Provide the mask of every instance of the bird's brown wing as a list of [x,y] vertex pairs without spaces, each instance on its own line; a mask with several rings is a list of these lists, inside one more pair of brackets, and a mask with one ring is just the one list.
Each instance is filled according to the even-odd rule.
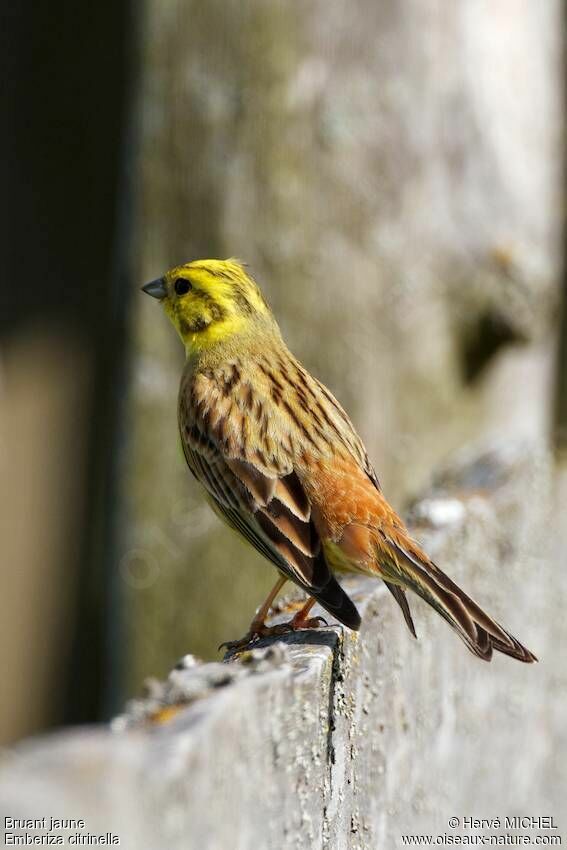
[[[204,375],[195,380],[182,382],[179,400],[179,423],[182,446],[189,467],[206,489],[218,513],[283,573],[319,601],[321,605],[343,623],[354,629],[360,626],[360,618],[355,607],[333,576],[325,561],[319,536],[311,517],[311,506],[294,468],[292,448],[294,435],[285,432],[280,421],[278,429],[281,439],[250,440],[250,416],[256,415],[248,409],[248,385],[235,384],[226,392],[226,382],[213,375]],[[262,431],[265,411],[254,424]]]
[[322,411],[326,416],[328,423],[334,426],[335,432],[353,459],[361,468],[377,490],[381,491],[381,486],[376,472],[371,462],[364,444],[347,413],[335,397],[323,383],[304,372],[304,376],[309,378],[318,389],[320,396],[319,406]]

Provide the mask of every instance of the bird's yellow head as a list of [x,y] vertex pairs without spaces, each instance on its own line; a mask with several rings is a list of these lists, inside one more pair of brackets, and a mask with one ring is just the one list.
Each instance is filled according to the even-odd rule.
[[240,262],[234,259],[223,260],[199,260],[173,268],[162,277],[144,286],[143,291],[161,301],[167,314],[182,340],[188,354],[200,352],[220,341],[228,340],[233,336],[250,331],[255,328],[277,328],[269,308],[259,288]]

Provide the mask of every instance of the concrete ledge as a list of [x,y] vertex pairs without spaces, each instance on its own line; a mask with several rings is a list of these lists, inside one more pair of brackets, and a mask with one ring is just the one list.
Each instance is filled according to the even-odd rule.
[[[26,742],[5,753],[0,768],[0,799],[3,818],[83,818],[85,827],[50,835],[116,835],[123,847],[139,849],[241,850],[271,848],[390,848],[399,845],[402,833],[447,832],[449,816],[548,813],[559,793],[549,763],[550,728],[554,720],[547,696],[553,685],[552,647],[545,620],[554,609],[555,590],[539,577],[548,568],[551,478],[546,451],[535,446],[517,446],[458,459],[429,494],[412,508],[415,532],[440,564],[543,660],[539,665],[522,665],[500,656],[489,665],[474,659],[447,626],[418,600],[412,601],[419,641],[411,639],[396,605],[379,583],[368,580],[346,580],[364,618],[360,634],[347,633],[339,626],[293,635],[260,645],[233,663],[200,665],[188,656],[163,683],[151,683],[146,699],[133,701],[112,726],[67,731]],[[47,830],[13,829],[12,834],[47,835]]]

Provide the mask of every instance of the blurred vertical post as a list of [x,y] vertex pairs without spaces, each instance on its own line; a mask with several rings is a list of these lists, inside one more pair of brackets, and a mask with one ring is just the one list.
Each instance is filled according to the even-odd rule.
[[0,141],[3,195],[0,332],[1,359],[1,466],[0,488],[2,533],[0,665],[3,681],[0,715],[0,739],[9,740],[64,721],[92,720],[101,714],[108,680],[109,657],[118,646],[109,646],[110,562],[115,504],[113,474],[123,382],[127,258],[125,161],[131,154],[127,133],[132,39],[132,25],[126,0],[83,5],[66,0],[57,6],[42,0],[33,4],[8,4],[3,13],[2,37],[3,89],[6,100]]

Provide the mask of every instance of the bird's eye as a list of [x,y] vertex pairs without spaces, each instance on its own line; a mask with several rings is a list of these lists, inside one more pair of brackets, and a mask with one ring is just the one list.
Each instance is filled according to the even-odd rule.
[[191,283],[187,280],[183,278],[177,278],[174,283],[174,288],[175,292],[179,297],[189,292],[192,288]]

